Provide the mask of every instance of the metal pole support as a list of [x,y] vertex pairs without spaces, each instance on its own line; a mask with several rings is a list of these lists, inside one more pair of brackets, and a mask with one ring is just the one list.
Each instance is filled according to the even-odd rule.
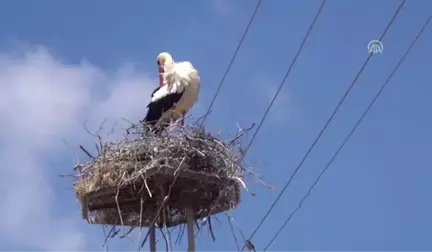
[[189,208],[186,208],[187,221],[187,225],[188,243],[188,251],[190,252],[194,252],[195,250],[195,246],[194,227],[195,217],[195,213],[192,207],[187,207]]
[[156,252],[156,242],[155,227],[153,224],[150,228],[149,232],[150,232],[149,236],[150,250],[152,252]]

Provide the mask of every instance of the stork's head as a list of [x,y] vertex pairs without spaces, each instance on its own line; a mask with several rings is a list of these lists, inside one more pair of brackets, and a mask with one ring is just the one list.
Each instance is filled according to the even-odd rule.
[[162,87],[164,83],[164,79],[163,74],[168,71],[173,67],[174,62],[172,57],[169,53],[165,52],[161,52],[157,57],[157,61],[159,72],[160,87],[161,85]]

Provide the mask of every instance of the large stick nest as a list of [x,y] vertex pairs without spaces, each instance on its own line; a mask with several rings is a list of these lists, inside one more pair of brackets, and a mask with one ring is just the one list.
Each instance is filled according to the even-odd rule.
[[78,180],[74,185],[77,196],[83,206],[83,217],[92,223],[119,225],[140,226],[161,225],[172,226],[186,222],[185,207],[192,207],[195,211],[197,218],[203,217],[234,208],[240,201],[240,185],[244,186],[243,180],[244,170],[241,164],[241,156],[240,135],[229,141],[222,141],[208,133],[197,125],[183,127],[175,134],[164,134],[160,135],[144,134],[141,126],[135,126],[135,132],[121,141],[107,142],[101,147],[98,156],[80,165]]

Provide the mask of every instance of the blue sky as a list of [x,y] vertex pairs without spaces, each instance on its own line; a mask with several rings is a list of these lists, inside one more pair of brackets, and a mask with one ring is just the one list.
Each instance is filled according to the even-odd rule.
[[[68,179],[58,178],[57,174],[70,173],[77,144],[89,144],[91,140],[82,130],[82,121],[89,119],[94,127],[106,117],[114,120],[124,116],[137,120],[144,115],[150,92],[156,87],[156,54],[167,50],[178,60],[190,60],[201,73],[202,89],[199,102],[191,113],[199,117],[207,108],[255,6],[255,1],[243,0],[238,1],[218,0],[181,2],[177,1],[135,1],[128,3],[109,1],[79,1],[62,2],[47,0],[35,2],[4,1],[0,4],[0,121],[3,131],[0,135],[0,155],[3,161],[0,186],[5,192],[0,198],[6,207],[0,210],[5,222],[0,228],[0,249],[38,250],[71,249],[99,250],[104,238],[100,226],[90,226],[80,219],[81,213]],[[432,250],[430,235],[432,227],[430,192],[432,138],[430,112],[432,87],[428,84],[431,78],[432,28],[428,27],[381,97],[305,203],[269,250]],[[399,4],[397,0],[359,1],[329,0],[322,13],[300,57],[246,159],[248,164],[276,189],[272,191],[249,180],[249,191],[258,194],[255,200],[245,191],[242,202],[232,214],[245,235],[249,236],[289,177],[327,119],[366,58],[368,42],[379,37]],[[260,120],[300,43],[321,1],[267,1],[263,2],[252,27],[227,78],[207,123],[208,130],[232,134],[237,128],[236,123],[245,126]],[[430,13],[432,2],[425,0],[407,2],[383,41],[385,52],[372,58],[349,97],[279,203],[253,240],[258,251],[264,247],[298,202],[354,124],[399,60]],[[197,241],[197,250],[236,250],[226,219],[221,215],[221,225],[215,224],[216,244],[204,232]],[[137,247],[130,240],[113,240],[110,250],[133,250]]]

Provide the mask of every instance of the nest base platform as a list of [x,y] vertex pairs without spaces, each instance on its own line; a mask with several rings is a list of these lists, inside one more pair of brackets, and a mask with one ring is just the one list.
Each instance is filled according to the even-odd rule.
[[[239,203],[241,198],[239,182],[235,179],[227,178],[222,179],[216,175],[184,169],[177,170],[167,167],[155,167],[148,170],[131,183],[116,187],[104,188],[78,196],[82,207],[83,218],[92,224],[118,225],[142,227],[150,227],[156,218],[155,225],[171,227],[187,222],[186,208],[192,208],[195,213],[195,219],[197,219],[233,209]],[[157,217],[159,208],[161,212]]]

